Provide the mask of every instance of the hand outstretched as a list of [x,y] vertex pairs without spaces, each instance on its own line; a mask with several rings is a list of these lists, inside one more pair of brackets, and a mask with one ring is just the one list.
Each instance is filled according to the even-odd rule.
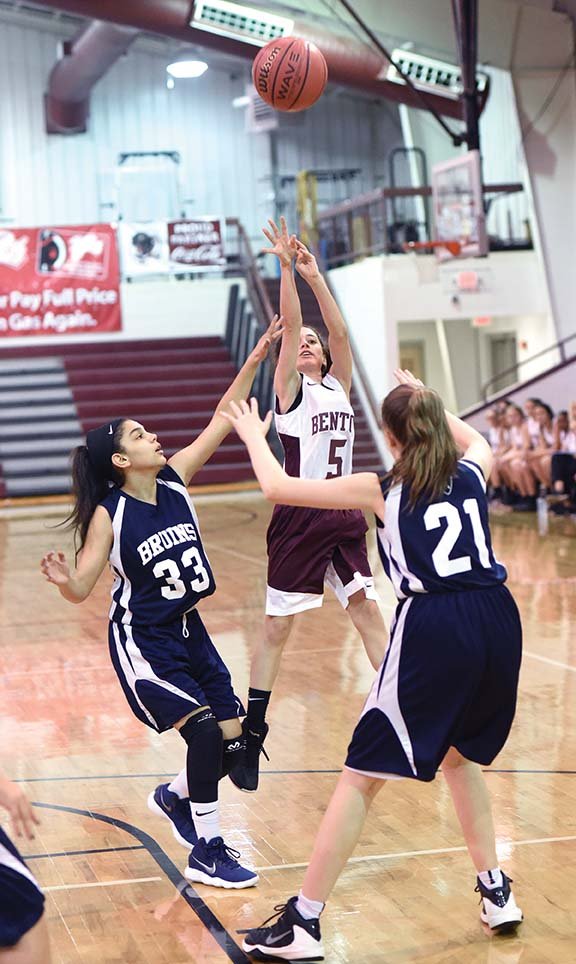
[[275,314],[267,330],[260,338],[251,352],[250,358],[259,365],[267,356],[271,345],[275,342],[282,336],[283,330],[284,319]]
[[41,570],[46,577],[48,581],[58,586],[65,585],[70,579],[70,570],[63,553],[51,551],[46,554],[41,561],[40,566]]
[[238,404],[232,400],[229,412],[223,411],[219,413],[230,422],[242,440],[247,444],[250,439],[260,436],[266,436],[271,424],[272,414],[270,410],[262,421],[259,415],[257,400],[251,397],[249,405],[244,399]]
[[320,271],[316,259],[303,242],[296,238],[296,259],[295,266],[297,271],[305,280],[309,282],[320,276]]
[[408,385],[414,388],[424,388],[425,386],[421,380],[417,378],[408,370],[396,369],[394,372],[394,376],[399,383]]
[[264,248],[262,252],[277,255],[282,266],[289,266],[297,253],[296,240],[295,235],[289,235],[288,232],[285,218],[281,215],[280,222],[280,230],[272,219],[269,219],[270,230],[263,228],[263,233],[271,244],[271,248]]
[[7,810],[11,818],[15,834],[19,837],[24,836],[31,840],[35,837],[34,826],[40,824],[40,820],[33,810],[30,802],[21,787],[8,779],[4,774],[0,773],[0,806]]

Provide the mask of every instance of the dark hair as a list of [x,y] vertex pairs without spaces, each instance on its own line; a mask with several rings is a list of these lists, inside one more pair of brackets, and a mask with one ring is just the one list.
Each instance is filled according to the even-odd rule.
[[523,421],[524,421],[526,417],[525,414],[520,406],[513,402],[509,402],[507,406],[507,410],[512,409],[516,411],[520,416]]
[[553,420],[554,414],[552,408],[546,403],[540,400],[536,403],[536,407],[543,409],[547,414],[550,420]]
[[413,507],[420,498],[433,499],[442,495],[456,469],[458,457],[458,450],[447,421],[442,401],[435,391],[425,388],[415,388],[409,385],[399,385],[388,394],[382,403],[382,423],[403,449],[389,474],[393,482],[409,483],[409,506]]
[[[90,460],[87,445],[82,445],[75,448],[71,454],[72,491],[75,502],[73,510],[66,520],[61,524],[73,530],[76,555],[83,549],[91,519],[97,506],[107,494],[111,484],[122,485],[124,481],[124,473],[110,462],[109,469],[106,476],[96,470]],[[121,440],[125,419],[121,419],[116,425],[112,439],[114,451],[122,451]]]
[[[327,341],[324,336],[319,330],[312,326],[303,323],[302,327],[312,331],[316,336],[321,346],[326,360],[322,366],[321,371],[322,378],[328,373],[332,365],[332,360]],[[282,341],[282,337],[273,344],[272,351],[272,359],[274,367],[277,367]]]

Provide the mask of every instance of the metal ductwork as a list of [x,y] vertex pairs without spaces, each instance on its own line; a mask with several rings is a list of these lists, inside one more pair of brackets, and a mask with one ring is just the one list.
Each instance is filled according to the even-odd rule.
[[86,132],[89,113],[90,93],[96,83],[127,50],[139,32],[139,28],[116,25],[98,20],[90,23],[79,32],[72,40],[64,42],[62,55],[51,71],[44,101],[47,133],[72,134]]
[[[218,50],[226,54],[249,60],[253,59],[257,48],[252,44],[241,40],[212,33],[191,26],[194,4],[186,0],[114,0],[36,0],[36,4],[106,21],[136,30],[168,36],[181,42]],[[422,103],[408,86],[377,78],[389,64],[384,57],[370,46],[350,37],[339,36],[319,29],[314,25],[303,22],[296,22],[292,33],[317,44],[327,60],[329,78],[332,82],[413,107],[422,108]],[[439,114],[459,120],[463,119],[461,104],[453,99],[434,93],[426,93],[428,102]],[[111,57],[97,76],[102,76],[105,69],[116,57]],[[103,44],[102,58],[110,58]]]

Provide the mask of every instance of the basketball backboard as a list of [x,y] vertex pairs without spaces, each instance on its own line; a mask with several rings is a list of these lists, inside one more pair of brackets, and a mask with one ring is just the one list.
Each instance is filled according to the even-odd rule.
[[[488,255],[488,242],[486,230],[481,173],[481,163],[479,151],[473,150],[450,160],[435,165],[432,169],[432,186],[434,237],[440,241],[461,243],[458,257],[482,257]],[[435,249],[439,260],[446,260],[455,255],[446,247],[439,245]]]

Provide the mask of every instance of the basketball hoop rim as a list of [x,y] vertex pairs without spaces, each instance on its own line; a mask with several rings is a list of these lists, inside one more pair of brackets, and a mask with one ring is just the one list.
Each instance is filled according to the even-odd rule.
[[402,246],[405,252],[410,253],[415,253],[429,249],[434,249],[440,247],[445,248],[454,258],[461,254],[462,248],[461,242],[456,240],[447,240],[433,239],[427,241],[409,242],[405,242]]

